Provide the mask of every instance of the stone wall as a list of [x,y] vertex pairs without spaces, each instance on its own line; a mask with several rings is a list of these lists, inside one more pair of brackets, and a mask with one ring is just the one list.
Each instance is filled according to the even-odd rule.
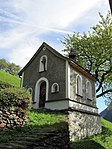
[[24,112],[21,112],[16,109],[8,107],[6,108],[7,107],[3,107],[1,108],[0,109],[0,129],[7,129],[11,128],[20,127],[24,126],[27,120],[26,115]]
[[68,121],[69,125],[68,123],[69,131],[70,141],[75,141],[86,137],[89,136],[96,134],[101,133],[102,129],[101,128],[101,123],[100,116],[96,114],[95,115],[93,114],[94,115],[85,112],[84,114],[84,112],[74,111],[69,111],[68,114],[69,112],[68,117]]

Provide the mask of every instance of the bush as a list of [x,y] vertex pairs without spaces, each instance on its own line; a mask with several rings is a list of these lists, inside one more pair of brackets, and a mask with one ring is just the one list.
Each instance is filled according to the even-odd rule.
[[15,88],[11,87],[9,88],[1,89],[0,92],[0,107],[13,107],[20,108],[24,110],[27,110],[31,105],[31,96],[30,94],[26,89],[22,88]]
[[0,90],[3,89],[7,88],[12,87],[10,84],[3,82],[0,80]]

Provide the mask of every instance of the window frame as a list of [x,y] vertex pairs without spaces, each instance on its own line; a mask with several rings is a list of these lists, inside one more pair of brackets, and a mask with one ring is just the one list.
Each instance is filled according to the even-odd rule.
[[[39,72],[43,72],[47,70],[47,57],[48,56],[45,55],[41,56],[39,63]],[[44,58],[46,59],[45,66],[45,70],[42,62],[43,57]]]
[[[51,87],[51,93],[58,93],[59,91],[59,84],[57,83],[53,83]],[[57,90],[55,90],[55,86],[57,86]]]
[[79,75],[77,75],[76,78],[76,95],[82,97],[83,97],[82,94],[82,77]]
[[92,85],[90,81],[88,79],[86,82],[86,98],[89,100],[93,100],[92,93]]

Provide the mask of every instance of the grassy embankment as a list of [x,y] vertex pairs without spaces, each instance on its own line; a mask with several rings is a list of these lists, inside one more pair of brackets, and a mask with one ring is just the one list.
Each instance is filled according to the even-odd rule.
[[0,70],[0,84],[4,83],[5,84],[12,85],[10,86],[20,87],[20,78],[12,75]]

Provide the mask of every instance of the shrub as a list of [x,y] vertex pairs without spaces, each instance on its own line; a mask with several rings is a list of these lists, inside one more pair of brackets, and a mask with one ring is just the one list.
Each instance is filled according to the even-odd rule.
[[11,87],[11,85],[7,83],[3,82],[0,80],[0,90],[3,89]]
[[26,89],[22,88],[15,88],[11,87],[9,88],[1,89],[0,92],[0,107],[13,107],[20,108],[24,110],[26,110],[30,107],[31,103],[31,96],[30,94]]

